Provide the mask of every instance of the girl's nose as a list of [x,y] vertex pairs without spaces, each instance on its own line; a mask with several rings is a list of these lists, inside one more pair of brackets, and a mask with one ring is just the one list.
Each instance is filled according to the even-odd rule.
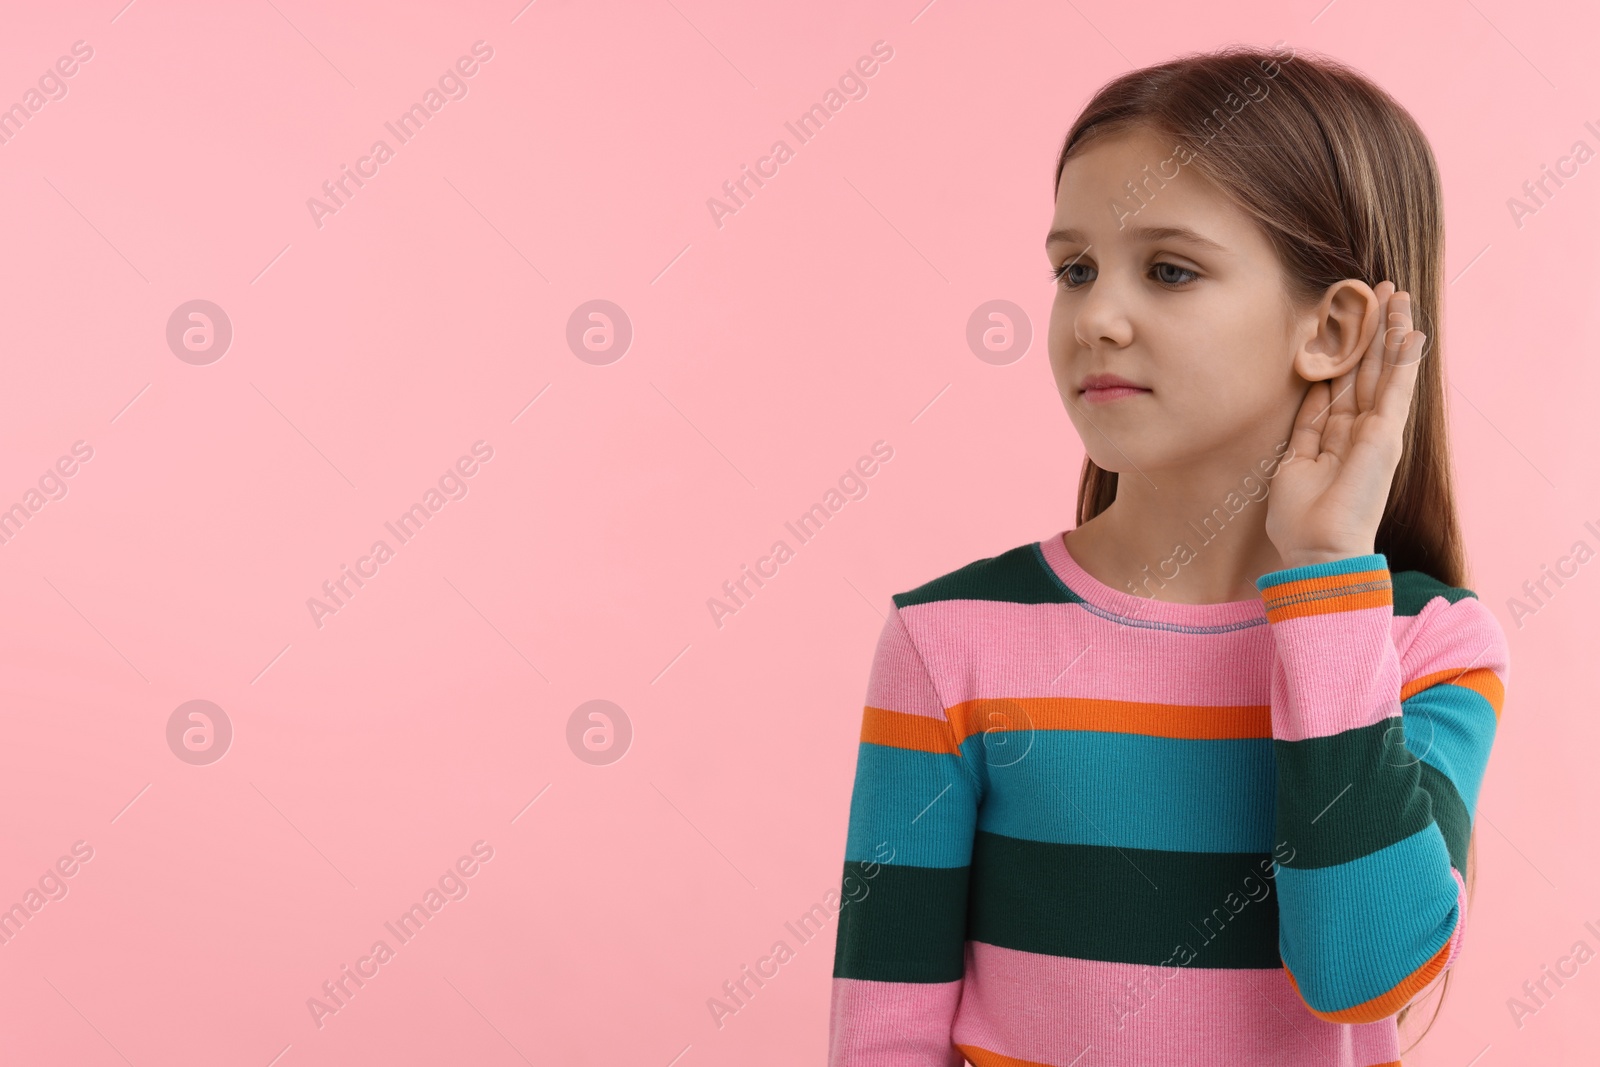
[[1077,343],[1086,348],[1123,347],[1131,341],[1131,324],[1124,301],[1115,284],[1099,278],[1087,285],[1077,304],[1074,326]]

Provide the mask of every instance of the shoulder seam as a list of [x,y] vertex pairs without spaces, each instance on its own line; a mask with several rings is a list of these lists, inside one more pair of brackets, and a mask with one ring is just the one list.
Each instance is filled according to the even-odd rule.
[[954,724],[949,717],[950,706],[928,667],[924,654],[915,635],[907,624],[898,603],[891,604],[898,624],[904,632],[907,640],[930,689],[934,692],[955,751],[956,762],[962,773],[971,783],[980,798],[986,793],[985,787],[969,766],[967,758],[961,751]]
[[[1414,680],[1405,663],[1418,638],[1428,634],[1438,635],[1442,626],[1460,633],[1478,633],[1488,638],[1488,643],[1474,653],[1474,660],[1457,668],[1464,672],[1478,668],[1487,668],[1494,672],[1503,686],[1509,686],[1510,666],[1510,646],[1504,627],[1491,609],[1475,596],[1450,602],[1431,612],[1426,620],[1421,619],[1426,609],[1432,605],[1432,598],[1417,613],[1417,624],[1404,650],[1400,652],[1402,686]],[[1450,623],[1440,623],[1440,617],[1450,616]]]

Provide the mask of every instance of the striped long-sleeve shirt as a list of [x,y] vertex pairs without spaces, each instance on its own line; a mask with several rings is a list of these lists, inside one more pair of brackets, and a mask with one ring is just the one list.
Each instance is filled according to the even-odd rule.
[[1392,574],[1381,552],[1274,571],[1256,580],[1260,599],[1209,604],[1163,602],[1110,588],[1080,568],[1059,535],[980,560],[894,597],[870,668],[843,864],[851,904],[839,915],[830,1020],[831,1067],[1033,1066],[1334,1064],[1350,1067],[1399,1063],[1396,1013],[1451,965],[1462,947],[1468,836],[1509,673],[1505,633],[1476,595],[1413,570]]

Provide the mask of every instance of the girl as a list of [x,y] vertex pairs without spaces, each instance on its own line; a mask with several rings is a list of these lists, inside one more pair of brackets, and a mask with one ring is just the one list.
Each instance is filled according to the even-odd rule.
[[1126,73],[1099,90],[1068,133],[1056,167],[1056,208],[1046,247],[1056,285],[1047,346],[1056,384],[1085,449],[1076,528],[975,562],[895,597],[871,664],[850,813],[831,1009],[830,1063],[839,1067],[1223,1064],[1397,1065],[1400,1017],[1458,959],[1466,923],[1473,815],[1509,675],[1506,637],[1466,582],[1451,483],[1438,338],[1443,242],[1439,182],[1429,145],[1409,114],[1363,76],[1324,58],[1237,47]]

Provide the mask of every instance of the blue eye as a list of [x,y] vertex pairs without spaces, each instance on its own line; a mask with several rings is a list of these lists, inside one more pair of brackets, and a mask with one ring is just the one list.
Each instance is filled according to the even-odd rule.
[[1072,281],[1070,272],[1075,269],[1093,269],[1072,261],[1050,271],[1051,278],[1054,282],[1063,284],[1068,290],[1078,288],[1089,279]]
[[[1152,265],[1151,273],[1157,276],[1153,279],[1162,284],[1175,287],[1184,285],[1198,277],[1197,272],[1165,261],[1159,261]],[[1049,271],[1052,281],[1069,291],[1079,288],[1093,278],[1074,277],[1072,270],[1093,271],[1092,267],[1081,264],[1075,260]],[[1179,278],[1163,272],[1178,272]]]

